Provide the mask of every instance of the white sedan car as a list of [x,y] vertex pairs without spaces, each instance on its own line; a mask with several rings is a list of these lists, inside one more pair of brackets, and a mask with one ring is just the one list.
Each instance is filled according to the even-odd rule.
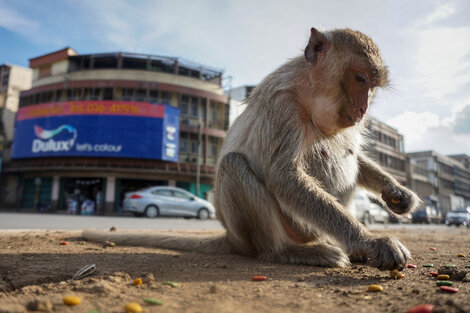
[[167,216],[196,217],[200,219],[215,218],[215,208],[211,203],[203,199],[199,198],[188,192],[179,188],[167,186],[159,186],[144,189],[139,191],[126,193],[123,203],[123,211],[132,213],[136,216],[146,216],[152,218],[159,216]]

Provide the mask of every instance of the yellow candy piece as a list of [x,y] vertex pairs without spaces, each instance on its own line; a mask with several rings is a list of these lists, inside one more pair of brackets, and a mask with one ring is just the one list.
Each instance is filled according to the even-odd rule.
[[400,200],[392,199],[391,198],[391,202],[395,204],[401,203],[400,202]]
[[140,286],[141,284],[142,286],[142,279],[140,278],[138,278],[133,281],[134,285]]
[[68,295],[70,296],[65,296],[63,299],[63,303],[69,306],[76,306],[80,304],[81,303],[81,299],[79,297],[75,296],[74,296]]
[[375,292],[379,292],[383,291],[383,287],[380,285],[372,284],[374,285],[370,285],[368,288],[368,291]]
[[390,277],[393,279],[400,279],[404,278],[404,274],[399,271],[395,269],[396,270],[391,271],[390,273]]
[[127,303],[124,308],[126,312],[133,313],[139,313],[143,311],[143,308],[139,305],[141,304],[130,302],[132,303]]
[[446,280],[450,279],[450,276],[448,275],[440,274],[442,275],[439,275],[435,278],[438,280]]
[[456,256],[461,257],[465,257],[465,254],[461,253],[460,253]]

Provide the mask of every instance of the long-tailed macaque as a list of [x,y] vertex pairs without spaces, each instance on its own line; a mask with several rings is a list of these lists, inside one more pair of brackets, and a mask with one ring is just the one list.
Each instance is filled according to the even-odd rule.
[[350,264],[350,256],[367,257],[370,265],[382,269],[402,269],[410,256],[409,251],[397,240],[371,233],[349,214],[348,210],[354,191],[358,185],[378,194],[393,212],[400,214],[414,210],[420,203],[419,198],[411,191],[401,185],[364,154],[364,120],[376,88],[387,86],[388,72],[375,43],[368,37],[358,31],[343,29],[321,32],[312,27],[308,44],[303,55],[290,60],[265,78],[247,99],[247,108],[237,119],[226,136],[217,165],[215,184],[215,205],[218,217],[227,232],[224,236],[203,237],[166,234],[135,234],[84,231],[83,237],[90,240],[110,240],[123,244],[190,250],[211,253],[235,253],[262,258],[269,261],[332,267],[342,267]]

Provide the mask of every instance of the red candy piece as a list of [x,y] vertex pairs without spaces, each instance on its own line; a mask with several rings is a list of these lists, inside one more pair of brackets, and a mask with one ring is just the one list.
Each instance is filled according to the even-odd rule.
[[440,286],[439,288],[443,291],[451,293],[456,293],[460,290],[457,288],[455,288],[447,286]]
[[434,247],[430,247],[429,250],[434,251],[438,250]]
[[423,305],[418,305],[409,309],[406,313],[430,313],[433,311],[434,307],[432,304],[421,304]]
[[417,268],[417,265],[411,264],[407,264],[407,267],[410,268]]
[[438,272],[430,272],[430,275],[433,276],[438,276]]
[[64,241],[62,241],[61,240],[60,245],[68,245],[68,242]]
[[260,276],[252,276],[252,280],[255,281],[265,281],[267,277],[262,275]]

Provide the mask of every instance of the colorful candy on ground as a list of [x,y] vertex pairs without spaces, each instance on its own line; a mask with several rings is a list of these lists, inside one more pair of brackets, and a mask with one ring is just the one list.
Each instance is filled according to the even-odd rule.
[[417,268],[417,265],[411,264],[407,264],[407,267],[410,268]]
[[124,308],[126,312],[133,313],[139,313],[143,311],[143,308],[138,303],[130,302],[132,303],[127,303]]
[[68,242],[66,241],[62,241],[61,240],[60,245],[68,245]]
[[446,286],[440,286],[439,288],[443,291],[451,293],[456,293],[460,290],[457,288]]
[[434,251],[438,250],[434,247],[430,247],[429,250]]
[[423,305],[418,305],[411,308],[407,311],[405,312],[408,313],[431,313],[433,310],[434,309],[434,305],[430,304],[421,304]]
[[464,255],[466,254],[460,253],[456,256],[461,257],[467,257]]
[[368,288],[368,291],[375,292],[379,292],[383,291],[383,287],[380,285],[374,284],[372,286],[371,284]]
[[174,288],[177,287],[181,286],[179,284],[175,282],[171,282],[167,281],[168,282],[162,282],[162,285],[168,285]]
[[470,268],[470,265],[466,265],[465,268]]
[[424,264],[423,267],[434,267],[434,264]]
[[390,272],[390,277],[393,279],[401,279],[405,277],[405,275],[399,271],[395,269]]
[[438,276],[439,275],[438,272],[430,272],[430,275],[433,276]]
[[457,266],[453,264],[446,264],[445,267],[448,268],[454,268]]
[[258,275],[260,276],[252,276],[252,281],[264,281],[268,278],[267,277],[263,275]]
[[134,280],[133,283],[133,284],[138,286],[142,285],[142,279],[140,278],[138,278]]
[[161,305],[164,303],[159,300],[151,298],[144,298],[144,302],[149,303],[147,304],[157,305]]
[[440,281],[436,282],[436,285],[439,286],[452,286],[453,284],[453,282],[449,281]]
[[448,275],[440,274],[442,275],[438,275],[436,278],[436,279],[441,280],[446,280],[450,279],[450,276]]
[[69,306],[76,306],[80,304],[82,299],[76,296],[68,295],[63,298],[63,303]]

